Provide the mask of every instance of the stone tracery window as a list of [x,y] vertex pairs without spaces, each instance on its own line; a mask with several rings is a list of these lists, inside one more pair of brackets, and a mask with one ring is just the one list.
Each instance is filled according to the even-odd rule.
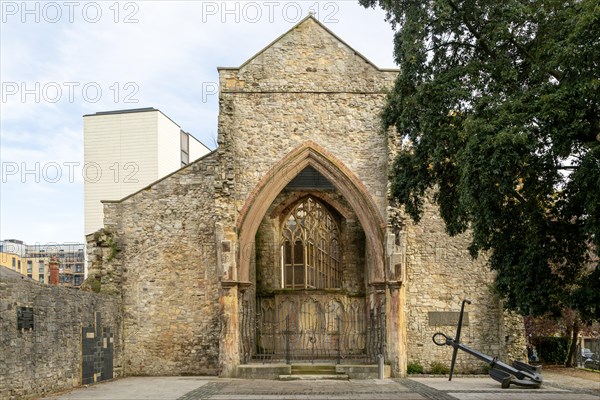
[[281,287],[289,289],[316,289],[341,288],[341,252],[338,226],[332,215],[317,201],[309,196],[298,202],[284,220],[282,228],[281,261]]

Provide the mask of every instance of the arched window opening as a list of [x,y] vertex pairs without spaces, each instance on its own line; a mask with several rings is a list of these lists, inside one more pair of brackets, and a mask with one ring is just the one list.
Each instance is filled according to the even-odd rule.
[[324,289],[341,287],[341,255],[338,226],[332,215],[317,201],[311,197],[307,197],[295,205],[283,222],[282,231],[281,258],[281,283],[283,289]]

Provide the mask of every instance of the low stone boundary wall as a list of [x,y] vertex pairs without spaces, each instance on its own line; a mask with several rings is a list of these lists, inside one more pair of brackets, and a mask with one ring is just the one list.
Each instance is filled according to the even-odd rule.
[[81,385],[120,376],[120,359],[121,317],[117,296],[82,291],[73,288],[44,285],[4,267],[0,268],[0,399],[11,399],[35,397],[69,389]]

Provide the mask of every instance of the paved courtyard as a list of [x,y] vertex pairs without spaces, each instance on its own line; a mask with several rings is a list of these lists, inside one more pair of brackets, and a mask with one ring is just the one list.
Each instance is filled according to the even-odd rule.
[[422,377],[406,379],[333,381],[295,381],[289,382],[262,380],[220,379],[212,377],[132,377],[99,384],[75,390],[66,394],[48,398],[54,400],[135,400],[139,399],[160,400],[196,400],[200,399],[221,400],[385,400],[415,400],[428,399],[451,400],[491,399],[498,400],[520,399],[535,400],[600,400],[600,373],[597,380],[572,380],[567,377],[552,377],[539,389],[523,389],[516,387],[501,389],[498,383],[486,377],[455,377],[451,383],[445,378]]

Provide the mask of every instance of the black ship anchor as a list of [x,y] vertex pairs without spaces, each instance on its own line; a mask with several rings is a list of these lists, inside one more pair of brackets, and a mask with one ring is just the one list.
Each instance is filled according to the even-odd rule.
[[434,334],[432,338],[434,343],[439,346],[449,345],[453,347],[453,352],[449,380],[452,380],[457,354],[459,349],[464,351],[489,364],[491,368],[489,372],[491,378],[501,383],[501,388],[509,388],[511,384],[532,388],[538,388],[542,385],[543,381],[541,374],[541,366],[533,366],[523,362],[517,361],[513,361],[512,366],[498,360],[497,357],[492,357],[470,348],[460,342],[460,338],[465,304],[471,304],[471,301],[465,299],[462,303],[457,329],[456,335],[454,339],[440,332]]

